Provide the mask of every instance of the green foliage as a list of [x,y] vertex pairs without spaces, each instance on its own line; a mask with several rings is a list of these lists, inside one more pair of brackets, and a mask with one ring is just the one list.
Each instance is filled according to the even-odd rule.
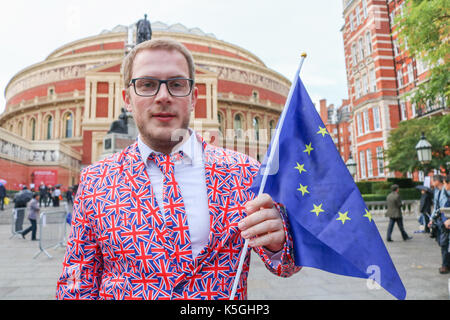
[[386,195],[374,194],[362,194],[362,197],[365,202],[376,201],[385,201],[386,199]]
[[361,194],[371,194],[372,192],[372,182],[356,182],[356,184]]
[[[442,116],[438,116],[427,118],[419,118],[401,122],[397,128],[391,131],[388,140],[388,148],[385,152],[385,156],[388,161],[387,167],[391,170],[400,172],[404,174],[418,170],[422,170],[427,172],[433,168],[446,167],[446,162],[450,162],[449,147],[449,129],[448,125],[450,120],[450,114]],[[432,144],[432,161],[429,165],[425,166],[418,161],[417,154],[415,147],[421,136],[421,132],[425,133],[427,140]]]
[[426,105],[428,101],[435,101],[441,97],[445,97],[448,106],[450,94],[449,78],[450,72],[450,62],[448,58],[450,54],[449,34],[450,34],[450,0],[406,0],[405,12],[402,16],[398,16],[395,22],[398,22],[400,44],[404,49],[406,40],[409,53],[413,57],[427,63],[430,69],[430,75],[428,81],[421,83],[410,99],[418,105]]

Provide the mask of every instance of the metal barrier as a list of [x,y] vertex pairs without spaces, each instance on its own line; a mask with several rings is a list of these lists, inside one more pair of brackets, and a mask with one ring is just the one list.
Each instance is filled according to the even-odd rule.
[[47,249],[51,248],[55,249],[59,247],[65,247],[66,243],[66,234],[67,226],[66,220],[68,212],[67,211],[57,211],[43,212],[40,214],[39,227],[39,247],[40,251],[36,253],[33,259],[40,255],[43,251],[49,258],[53,257],[48,253]]
[[11,230],[12,234],[10,238],[10,239],[17,235],[21,235],[21,231],[23,231],[24,230],[23,225],[26,212],[26,208],[14,208],[12,212]]

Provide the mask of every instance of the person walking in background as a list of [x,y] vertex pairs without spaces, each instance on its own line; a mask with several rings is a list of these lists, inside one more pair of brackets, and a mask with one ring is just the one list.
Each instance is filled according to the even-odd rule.
[[53,196],[54,198],[54,207],[59,207],[59,203],[61,194],[60,186],[56,186],[54,190]]
[[399,186],[395,184],[391,186],[391,193],[387,197],[387,208],[386,217],[389,217],[390,219],[387,231],[387,241],[389,242],[393,241],[391,237],[395,222],[397,223],[404,241],[412,239],[406,232],[403,225],[402,210],[401,212],[402,202],[399,193]]
[[[447,219],[444,213],[440,211],[436,218],[436,223],[438,228],[438,232],[439,236],[437,240],[441,248],[442,261],[442,265],[439,269],[439,274],[446,274],[450,273],[450,254],[449,250],[450,234],[450,219]],[[441,199],[446,199],[444,204],[444,200],[439,204],[440,206],[439,210],[442,208],[446,208],[450,207],[450,176],[447,176],[443,181],[443,186],[441,190]]]
[[34,241],[39,240],[36,238],[37,228],[37,220],[39,215],[40,209],[38,200],[39,200],[40,195],[36,192],[33,196],[32,200],[29,202],[28,207],[29,213],[28,218],[31,224],[31,226],[21,232],[22,238],[23,236],[24,240],[27,233],[32,232],[31,240]]
[[72,205],[73,203],[73,198],[72,191],[73,193],[72,187],[69,187],[67,191],[66,190],[66,195],[67,203],[68,205]]
[[422,189],[421,192],[420,206],[419,210],[421,214],[422,223],[424,226],[424,230],[425,234],[430,232],[430,227],[429,229],[428,225],[430,218],[432,203],[431,191],[429,191]]
[[39,205],[42,206],[42,200],[44,203],[45,207],[47,207],[47,188],[44,183],[45,182],[41,182],[39,188],[39,196],[40,194],[39,201]]
[[0,182],[0,210],[4,211],[4,200],[6,196],[6,189],[4,185]]

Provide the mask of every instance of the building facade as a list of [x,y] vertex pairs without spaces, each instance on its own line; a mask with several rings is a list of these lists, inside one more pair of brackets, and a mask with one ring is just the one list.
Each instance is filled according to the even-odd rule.
[[[98,35],[71,42],[55,50],[43,61],[19,71],[9,82],[5,90],[6,104],[4,113],[0,115],[0,177],[7,180],[9,189],[19,189],[21,184],[38,184],[42,181],[48,184],[68,186],[78,183],[80,169],[98,160],[103,152],[103,138],[109,130],[112,122],[118,118],[123,106],[122,97],[123,82],[120,72],[122,60],[125,54],[134,43],[136,25],[115,27]],[[257,56],[238,46],[216,39],[214,35],[205,33],[197,28],[189,29],[180,24],[169,25],[157,22],[152,24],[153,39],[167,37],[180,41],[192,52],[196,65],[196,85],[199,91],[198,101],[191,117],[190,126],[200,133],[208,142],[243,152],[257,159],[264,155],[289,91],[290,81],[275,71],[268,68]]]
[[428,73],[428,67],[422,62],[410,57],[407,46],[399,46],[396,17],[403,15],[405,11],[405,0],[343,0],[343,15],[345,22],[341,30],[343,36],[348,88],[348,95],[352,112],[352,154],[358,165],[357,170],[357,180],[381,180],[396,174],[387,170],[382,151],[388,148],[387,139],[391,130],[397,128],[400,122],[422,116],[429,116],[447,113],[448,109],[443,99],[435,102],[431,102],[426,106],[416,106],[410,103],[408,95],[414,91],[421,82],[427,81]]

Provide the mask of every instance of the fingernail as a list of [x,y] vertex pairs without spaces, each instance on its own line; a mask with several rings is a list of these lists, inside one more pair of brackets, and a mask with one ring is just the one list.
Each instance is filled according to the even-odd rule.
[[240,222],[239,221],[238,226],[240,230],[245,230],[246,229],[245,224],[246,223]]
[[248,236],[248,232],[243,232],[242,231],[241,236],[246,239]]

